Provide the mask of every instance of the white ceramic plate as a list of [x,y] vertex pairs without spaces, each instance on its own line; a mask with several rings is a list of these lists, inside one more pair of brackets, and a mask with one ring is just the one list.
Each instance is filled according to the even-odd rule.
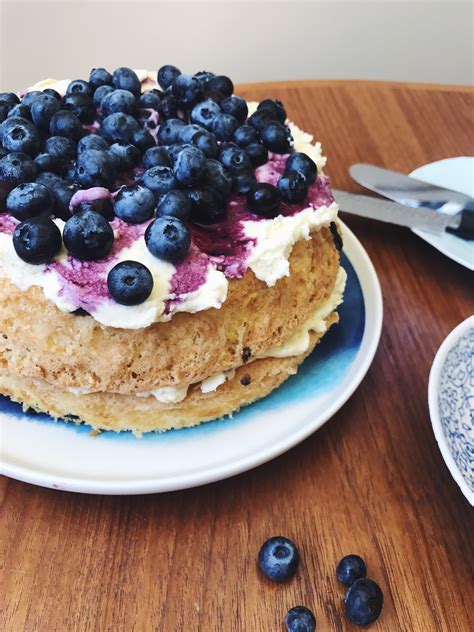
[[45,415],[23,413],[20,406],[0,396],[0,417],[1,459],[3,472],[10,477],[52,488],[80,492],[106,494],[134,494],[160,492],[187,488],[222,479],[250,469],[273,458],[294,446],[323,425],[348,399],[360,383],[369,368],[378,345],[382,322],[382,301],[379,283],[371,261],[359,241],[348,228],[344,227],[344,247],[343,264],[349,274],[345,300],[339,311],[342,322],[328,333],[316,350],[305,362],[298,373],[268,397],[242,410],[232,418],[203,424],[195,428],[171,431],[161,434],[149,433],[139,440],[130,433],[119,434],[108,432],[92,437],[89,427],[54,421]]
[[429,410],[435,436],[442,455],[453,477],[470,504],[474,506],[474,316],[471,316],[456,327],[442,343],[435,357],[429,377]]
[[[410,175],[420,180],[461,192],[474,198],[474,157],[458,157],[442,160],[428,164],[414,170]],[[438,235],[418,229],[412,229],[416,234],[448,257],[474,271],[474,240],[464,240],[457,236],[449,233]]]

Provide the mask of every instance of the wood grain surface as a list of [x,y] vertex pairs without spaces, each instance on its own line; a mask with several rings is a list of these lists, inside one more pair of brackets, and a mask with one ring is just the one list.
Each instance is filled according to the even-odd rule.
[[[284,631],[283,618],[288,608],[302,603],[315,611],[319,632],[357,629],[346,622],[342,608],[343,591],[335,578],[335,565],[342,555],[355,552],[366,558],[370,574],[382,587],[386,601],[379,621],[369,628],[374,632],[470,632],[474,629],[472,564],[474,515],[445,466],[432,433],[427,404],[427,379],[435,351],[452,328],[474,311],[471,274],[439,253],[407,230],[345,216],[345,220],[363,243],[377,270],[383,291],[385,314],[381,342],[373,364],[359,389],[333,419],[305,442],[274,461],[235,478],[190,491],[138,497],[96,497],[43,489],[5,478],[0,482],[2,545],[0,629],[10,632],[62,631],[255,632]],[[280,97],[293,120],[320,139],[329,158],[327,170],[337,188],[360,191],[347,174],[350,163],[365,161],[407,172],[425,163],[452,156],[473,155],[473,92],[465,88],[368,82],[313,82],[244,85],[238,92],[248,98]],[[302,561],[297,577],[287,585],[273,585],[259,574],[255,561],[262,541],[274,534],[288,535],[300,546]]]

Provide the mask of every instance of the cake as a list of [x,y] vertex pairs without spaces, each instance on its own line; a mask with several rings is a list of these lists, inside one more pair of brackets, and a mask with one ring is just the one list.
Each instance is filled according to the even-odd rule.
[[88,80],[43,80],[19,95],[0,92],[0,392],[27,408],[48,413],[54,418],[86,423],[98,430],[165,431],[224,417],[270,393],[294,373],[330,327],[338,321],[337,308],[342,301],[346,275],[340,264],[342,239],[320,144],[290,121],[282,103],[271,98],[255,104],[234,95],[231,79],[208,72],[186,75],[168,64],[155,73],[119,68],[112,74],[102,68],[93,69]]

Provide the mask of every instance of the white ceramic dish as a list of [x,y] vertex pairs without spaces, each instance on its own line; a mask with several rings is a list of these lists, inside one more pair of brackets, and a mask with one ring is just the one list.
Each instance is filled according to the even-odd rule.
[[[464,193],[474,198],[474,157],[458,157],[442,160],[428,164],[414,170],[410,175],[418,179]],[[416,234],[448,257],[474,271],[474,240],[464,240],[457,236],[446,232],[440,235],[417,229],[412,229]]]
[[340,310],[341,323],[327,334],[314,353],[305,362],[298,373],[268,397],[236,414],[233,418],[204,424],[195,428],[148,435],[139,440],[129,433],[118,434],[107,432],[93,438],[88,427],[52,421],[47,415],[24,414],[18,405],[5,398],[0,398],[0,455],[4,475],[51,488],[80,492],[106,494],[134,494],[160,492],[187,488],[222,479],[250,469],[275,457],[294,446],[323,425],[348,399],[360,383],[369,368],[378,345],[382,322],[382,301],[379,283],[371,261],[359,241],[347,227],[343,227],[345,253],[343,263],[348,273],[348,282],[345,301]]
[[440,450],[448,468],[466,498],[474,507],[474,316],[471,316],[456,327],[442,343],[435,357],[430,373],[428,394],[430,415],[435,436]]

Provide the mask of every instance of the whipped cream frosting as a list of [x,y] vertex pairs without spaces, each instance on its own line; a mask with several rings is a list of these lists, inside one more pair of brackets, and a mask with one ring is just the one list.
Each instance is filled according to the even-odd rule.
[[[212,308],[220,308],[227,296],[229,279],[242,277],[249,267],[257,278],[271,286],[283,277],[289,275],[289,259],[293,245],[301,239],[309,239],[312,232],[329,225],[336,220],[338,208],[332,197],[323,169],[326,161],[319,143],[313,143],[313,137],[288,121],[294,140],[294,148],[311,156],[318,168],[318,179],[309,189],[308,204],[293,205],[281,204],[281,214],[272,219],[256,217],[247,210],[244,198],[235,196],[230,199],[228,217],[224,224],[214,228],[192,227],[192,246],[185,260],[175,265],[155,258],[147,249],[143,238],[148,222],[140,225],[129,225],[117,218],[111,223],[115,236],[114,248],[106,259],[95,262],[85,262],[74,259],[63,249],[50,265],[31,265],[21,260],[14,251],[11,234],[18,222],[8,214],[0,215],[0,271],[24,291],[32,286],[41,287],[46,298],[54,303],[62,311],[71,312],[81,307],[102,324],[111,327],[137,329],[146,327],[155,322],[170,320],[175,312],[196,312]],[[109,295],[106,284],[107,273],[115,264],[126,259],[138,261],[149,267],[154,279],[154,287],[150,296],[144,303],[134,306],[119,305]],[[255,173],[258,180],[275,184],[283,172],[287,156],[272,154],[268,163],[257,169]],[[32,86],[29,90],[43,90],[51,87],[64,94],[70,80],[58,81],[47,79]],[[96,187],[93,193],[89,190],[78,192],[70,202],[73,206],[81,199],[95,199],[106,195]],[[154,75],[139,69],[137,73],[145,89],[156,87]],[[256,109],[258,103],[248,102],[249,114]],[[62,230],[64,223],[57,218],[56,224]]]

